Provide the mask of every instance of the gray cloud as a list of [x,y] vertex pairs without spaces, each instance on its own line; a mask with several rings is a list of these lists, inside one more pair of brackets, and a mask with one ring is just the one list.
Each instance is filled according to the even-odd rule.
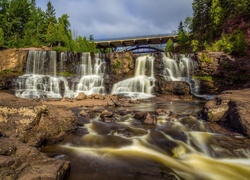
[[[192,9],[191,5],[193,0],[51,0],[52,4],[56,10],[57,16],[67,13],[70,17],[69,20],[71,24],[71,29],[77,31],[78,36],[79,35],[88,37],[91,33],[95,39],[113,37],[120,37],[153,34],[158,34],[169,33],[178,28],[179,22],[184,20],[186,16],[192,15]],[[37,5],[41,7],[45,11],[48,0],[37,0]]]

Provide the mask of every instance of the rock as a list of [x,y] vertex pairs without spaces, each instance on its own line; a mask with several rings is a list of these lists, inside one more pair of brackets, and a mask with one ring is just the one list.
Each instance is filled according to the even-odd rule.
[[147,114],[143,122],[144,124],[153,125],[157,124],[157,122],[156,118],[151,115],[152,114],[147,113]]
[[157,123],[157,119],[154,117],[149,113],[141,112],[137,112],[136,114],[135,112],[134,118],[142,122],[142,124],[153,125]]
[[156,109],[155,111],[157,115],[165,115],[169,113],[169,111],[165,109]]
[[45,143],[53,142],[61,140],[66,134],[75,130],[76,126],[76,120],[73,113],[69,109],[61,107],[41,105],[37,105],[29,107],[12,107],[0,106],[1,121],[0,122],[0,131],[6,134],[7,137],[15,137],[22,142],[27,143],[32,146],[38,147]]
[[87,94],[86,96],[85,94],[81,92],[77,95],[76,100],[82,100],[87,98]]
[[112,119],[113,115],[113,112],[112,112],[105,110],[103,111],[102,111],[100,116],[102,121],[107,122],[113,122],[113,117]]
[[112,117],[113,116],[113,112],[107,111],[109,110],[105,110],[101,112],[101,117]]
[[250,89],[245,89],[243,90],[237,90],[225,91],[214,99],[206,103],[203,110],[203,114],[208,121],[223,121],[226,125],[227,127],[232,129],[246,136],[250,137]]
[[56,179],[60,180],[65,178],[66,175],[69,171],[70,163],[66,161],[53,159],[48,157],[44,154],[40,152],[35,148],[31,147],[12,138],[8,138],[0,137],[0,175],[1,179],[18,179],[22,180],[29,179]]
[[88,114],[85,110],[81,110],[79,113],[80,116],[84,117],[84,119],[89,121],[90,119],[89,112]]

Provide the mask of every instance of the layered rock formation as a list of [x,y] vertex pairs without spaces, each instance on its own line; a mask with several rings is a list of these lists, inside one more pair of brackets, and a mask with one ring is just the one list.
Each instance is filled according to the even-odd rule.
[[46,155],[38,151],[36,147],[41,147],[41,145],[53,143],[61,141],[65,138],[68,133],[75,131],[77,122],[71,110],[65,107],[47,105],[43,105],[42,103],[35,100],[21,99],[17,98],[8,92],[1,91],[0,94],[0,177],[4,179],[63,179],[69,170],[69,162],[65,161],[48,158]]
[[250,89],[245,89],[243,90],[235,90],[225,91],[214,99],[206,103],[205,107],[204,108],[203,113],[208,121],[215,121],[224,125],[234,131],[241,133],[246,136],[250,137],[250,102]]
[[223,91],[227,90],[250,88],[250,58],[248,57],[237,58],[226,54],[222,52],[198,52],[193,58],[198,62],[199,66],[198,70],[195,73],[195,78],[200,79],[200,84],[201,94],[217,94]]

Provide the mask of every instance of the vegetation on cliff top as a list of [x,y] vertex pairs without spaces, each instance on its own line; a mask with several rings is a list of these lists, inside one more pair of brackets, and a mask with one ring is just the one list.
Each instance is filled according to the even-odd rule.
[[89,52],[97,52],[94,41],[93,36],[89,36],[89,40],[85,37],[77,36],[69,29],[70,23],[68,19],[69,17],[66,13],[57,19],[54,7],[50,1],[47,3],[47,7],[46,12],[42,11],[40,7],[36,7],[36,0],[0,0],[0,47],[5,47],[9,48],[18,47],[34,47],[49,46],[56,50],[66,51]]
[[219,51],[223,51],[227,53],[241,56],[245,55],[247,48],[246,36],[245,35],[242,28],[234,29],[234,32],[227,34],[223,33],[223,24],[230,19],[235,18],[239,16],[246,17],[250,17],[250,0],[193,0],[192,6],[193,8],[193,17],[187,17],[184,22],[180,22],[178,30],[178,44],[181,48],[181,52],[187,52],[200,50]]

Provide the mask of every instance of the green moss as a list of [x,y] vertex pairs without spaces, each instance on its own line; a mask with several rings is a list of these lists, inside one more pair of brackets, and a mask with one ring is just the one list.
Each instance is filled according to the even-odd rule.
[[61,72],[60,73],[59,71],[58,76],[69,77],[73,76],[73,74],[69,72],[65,71]]
[[211,76],[191,76],[195,79],[197,79],[209,81],[213,81],[213,77]]
[[123,60],[119,59],[114,63],[113,64],[113,68],[116,69],[121,69],[122,68],[121,63],[122,65],[122,61]]
[[8,69],[6,69],[0,72],[0,75],[4,75],[8,74],[12,72],[12,70]]
[[200,62],[211,63],[213,63],[213,59],[209,57],[206,53],[202,53],[200,58]]

